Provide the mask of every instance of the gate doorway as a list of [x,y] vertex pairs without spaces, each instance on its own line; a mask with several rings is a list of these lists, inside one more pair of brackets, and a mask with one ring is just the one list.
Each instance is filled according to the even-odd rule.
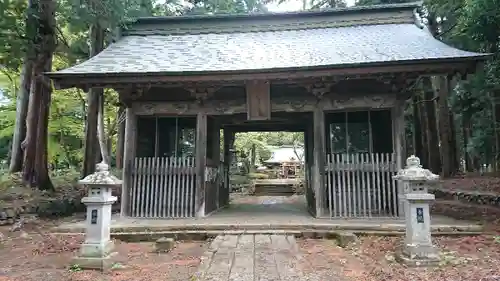
[[[290,134],[294,133],[300,135],[298,140],[302,148],[301,161],[290,161],[278,169],[275,180],[294,180],[298,186],[290,186],[291,190],[300,189],[298,197],[290,198],[295,192],[281,198],[253,198],[259,207],[253,208],[240,197],[232,202],[241,204],[231,209],[247,213],[253,209],[256,213],[277,212],[285,213],[296,212],[307,216],[308,212],[315,216],[315,197],[311,185],[311,148],[309,144],[312,137],[312,112],[293,113],[283,112],[273,112],[271,120],[261,121],[247,121],[247,114],[219,115],[208,115],[206,122],[206,141],[202,147],[197,147],[199,132],[199,120],[194,116],[146,116],[138,118],[137,123],[136,157],[131,165],[129,179],[131,186],[128,196],[128,212],[132,217],[155,218],[174,218],[207,216],[231,205],[230,194],[237,184],[231,176],[237,170],[247,166],[246,177],[249,173],[258,174],[258,167],[254,165],[257,155],[247,155],[246,161],[252,163],[252,170],[248,171],[248,164],[238,164],[238,158],[243,158],[238,153],[235,146],[237,134],[262,132]],[[198,149],[203,149],[206,156],[203,160],[205,169],[201,172],[197,170],[196,154]],[[291,162],[301,166],[290,171]],[[261,165],[274,166],[272,161]],[[196,186],[202,181],[202,189]],[[200,179],[197,175],[205,175]]]
[[230,193],[229,212],[264,214],[271,213],[276,215],[283,214],[292,214],[306,216],[314,215],[314,205],[308,202],[314,202],[311,190],[308,148],[306,144],[307,134],[312,131],[312,113],[299,113],[273,112],[271,120],[261,121],[247,121],[245,114],[226,116],[220,121],[224,137],[223,150],[225,155],[224,160],[228,171],[227,178]]

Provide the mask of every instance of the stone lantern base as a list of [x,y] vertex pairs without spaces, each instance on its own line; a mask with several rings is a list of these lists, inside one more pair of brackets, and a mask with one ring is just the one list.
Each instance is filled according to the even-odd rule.
[[114,262],[110,259],[114,256],[113,248],[114,250],[114,245],[113,241],[108,241],[103,244],[83,243],[81,246],[79,255],[73,258],[71,264],[80,268],[83,269],[99,270],[104,271],[109,270],[112,266]]
[[397,261],[411,267],[430,266],[436,266],[439,264],[440,260],[439,252],[437,248],[431,245],[430,246],[416,245],[405,244],[397,251],[395,257]]

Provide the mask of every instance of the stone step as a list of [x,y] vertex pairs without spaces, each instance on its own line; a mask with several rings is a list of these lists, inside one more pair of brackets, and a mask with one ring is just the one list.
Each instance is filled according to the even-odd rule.
[[[201,241],[213,238],[219,235],[242,235],[246,234],[253,235],[290,235],[298,238],[321,239],[336,239],[343,230],[322,230],[306,229],[302,230],[284,229],[280,230],[268,229],[260,230],[198,230],[176,231],[147,231],[125,232],[112,232],[111,236],[116,239],[131,242],[153,242],[162,237],[173,238],[177,240],[194,241]],[[440,229],[433,231],[433,235],[446,236],[472,236],[481,234],[481,231],[471,229],[462,231]],[[404,235],[404,230],[394,231],[396,230],[373,230],[355,231],[348,230],[354,234],[359,235],[388,236],[400,236]],[[55,235],[83,235],[83,233],[72,233],[56,232]]]
[[292,185],[255,185],[254,195],[258,195],[260,196],[264,195],[273,196],[283,196],[290,195],[294,194],[294,190]]

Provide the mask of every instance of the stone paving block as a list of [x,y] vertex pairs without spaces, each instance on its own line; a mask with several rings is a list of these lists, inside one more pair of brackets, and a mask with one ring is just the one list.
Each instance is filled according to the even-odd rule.
[[337,276],[330,276],[336,272],[327,271],[309,272],[306,274],[301,271],[302,263],[308,263],[308,261],[302,259],[294,236],[290,235],[266,234],[243,234],[241,235],[221,235],[216,237],[211,243],[204,256],[194,280],[199,281],[337,281],[342,280]]
[[254,235],[241,235],[239,239],[237,249],[236,249],[233,263],[229,280],[236,281],[254,281],[254,256],[255,252],[254,241]]
[[220,245],[218,250],[213,254],[212,261],[202,280],[205,281],[219,281],[228,280],[232,264],[234,258],[234,254],[238,241],[239,236],[235,235],[225,235]]
[[202,280],[204,277],[212,262],[213,257],[218,250],[225,238],[225,236],[221,235],[219,235],[211,242],[208,248],[205,252],[201,258],[201,261],[197,271],[195,275],[196,280]]
[[273,248],[271,242],[270,235],[255,235],[255,281],[278,281],[280,280],[276,263],[275,261]]
[[[278,274],[281,280],[287,281],[290,280],[303,280],[299,270],[298,265],[299,261],[296,254],[297,254],[293,247],[287,238],[289,236],[277,235],[271,235],[271,242],[273,247]],[[295,240],[292,241],[295,242]]]

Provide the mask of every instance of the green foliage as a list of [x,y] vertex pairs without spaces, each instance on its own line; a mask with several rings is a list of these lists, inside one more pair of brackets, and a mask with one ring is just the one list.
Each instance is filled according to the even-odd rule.
[[24,54],[26,44],[25,37],[25,21],[26,1],[10,0],[2,0],[0,3],[0,25],[0,70],[16,70],[20,68]]
[[271,148],[275,146],[292,145],[301,146],[304,142],[304,133],[286,132],[250,132],[237,134],[235,141],[235,149],[245,158],[250,156],[254,147],[255,147],[256,156],[256,160],[262,162],[269,159],[271,156]]
[[[116,40],[118,28],[126,28],[126,23],[143,16],[161,16],[191,13],[236,13],[265,11],[265,1],[255,0],[194,1],[188,2],[173,0],[162,1],[142,0],[107,0],[101,1],[79,0],[62,0],[57,2],[56,16],[58,45],[53,63],[53,70],[63,69],[89,58],[89,27],[95,23],[106,30],[106,45]],[[0,105],[2,116],[0,120],[0,160],[4,167],[8,160],[16,115],[16,96],[18,89],[19,73],[25,56],[30,47],[30,37],[35,30],[26,30],[26,21],[28,16],[35,14],[32,10],[27,9],[27,1],[0,0],[0,42],[5,43],[0,45],[0,86],[5,103]],[[84,128],[87,104],[85,92],[76,89],[53,91],[49,122],[48,155],[49,167],[56,169],[72,169],[81,165],[83,158]],[[105,92],[105,131],[113,151],[116,145],[116,137],[119,123],[124,121],[117,117],[118,94],[108,88]],[[264,145],[260,145],[263,156],[267,156]]]
[[[492,154],[495,140],[492,107],[493,99],[500,94],[500,56],[497,49],[500,44],[500,0],[425,0],[425,13],[432,21],[439,22],[438,38],[456,47],[474,51],[482,51],[495,53],[494,59],[486,64],[483,72],[473,76],[469,81],[461,83],[450,98],[450,105],[458,123],[470,122],[472,131],[466,147],[470,154],[487,156]],[[163,1],[141,0],[106,0],[100,1],[78,0],[57,0],[57,30],[58,44],[54,63],[54,70],[63,69],[89,57],[89,26],[97,23],[107,31],[106,44],[110,44],[117,36],[116,30],[139,16],[194,14],[240,13],[266,12],[266,5],[271,0],[190,0],[186,1],[172,0]],[[1,0],[0,5],[0,51],[0,86],[7,102],[0,106],[0,160],[5,162],[8,156],[15,118],[15,101],[19,78],[19,72],[29,44],[30,31],[26,31],[26,20],[32,11],[27,10],[27,1]],[[86,106],[86,95],[81,89],[55,90],[52,97],[49,131],[49,161],[52,168],[78,167],[82,160],[82,153]],[[253,133],[239,134],[235,143],[236,149],[248,157],[255,150],[256,160],[263,161],[271,157],[269,146],[298,145],[304,143],[302,133],[276,133]],[[116,92],[107,89],[105,109],[105,129],[114,149],[118,123],[116,105],[118,101]],[[345,1],[323,0],[304,0],[304,7],[321,8],[345,6]],[[358,0],[355,5],[367,5],[412,2],[407,0]]]

